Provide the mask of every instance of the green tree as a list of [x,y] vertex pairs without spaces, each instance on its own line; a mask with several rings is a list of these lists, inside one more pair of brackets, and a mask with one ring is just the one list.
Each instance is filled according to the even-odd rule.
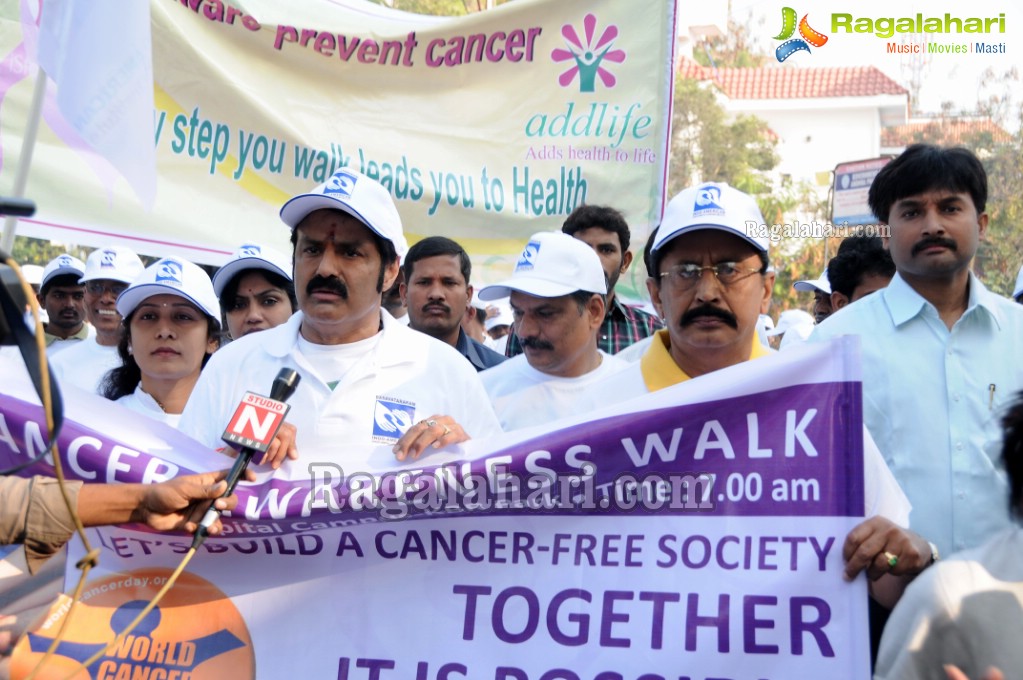
[[[777,166],[776,139],[765,122],[753,116],[740,116],[730,120],[711,87],[689,78],[680,78],[676,81],[670,166],[669,195],[673,195],[692,184],[705,181],[725,182],[755,197],[767,222],[771,224],[792,223],[797,214],[801,220],[826,221],[827,206],[815,187],[805,181],[776,183],[769,173]],[[772,312],[775,317],[779,311],[795,307],[806,308],[813,300],[805,294],[795,292],[791,285],[794,280],[817,278],[825,264],[826,256],[834,254],[837,242],[826,243],[821,239],[808,239],[802,242],[779,242],[772,247],[771,258],[777,273]]]
[[767,173],[777,165],[776,141],[765,122],[753,116],[742,115],[730,120],[710,85],[704,85],[694,79],[678,77],[676,81],[672,121],[671,169],[668,194],[672,195],[695,182],[716,181],[724,182],[755,195],[771,193],[772,188]]
[[742,24],[729,17],[725,35],[705,39],[693,49],[693,59],[703,66],[717,68],[756,68],[764,65],[769,57],[758,49],[754,35],[755,32],[750,24],[753,15],[749,15]]
[[50,261],[61,254],[68,253],[84,261],[91,249],[78,246],[70,246],[45,240],[20,236],[15,236],[13,248],[11,253],[14,259],[19,265],[32,264],[44,266]]
[[985,148],[976,149],[977,139],[965,139],[964,145],[975,150],[982,161],[988,174],[988,199],[986,208],[989,216],[989,222],[986,239],[981,243],[974,265],[975,271],[993,291],[1006,295],[1012,294],[1017,273],[1023,261],[1023,125],[1019,125],[1008,141],[992,144]]
[[989,218],[987,236],[980,246],[974,264],[974,270],[990,289],[1004,295],[1011,295],[1017,273],[1023,261],[1023,103],[1014,95],[1020,79],[1018,69],[1013,68],[1001,74],[989,69],[983,74],[978,87],[978,102],[974,111],[958,112],[950,102],[943,104],[941,116],[901,140],[902,144],[927,143],[943,146],[962,146],[974,152],[982,162],[988,175],[988,197],[986,208]]

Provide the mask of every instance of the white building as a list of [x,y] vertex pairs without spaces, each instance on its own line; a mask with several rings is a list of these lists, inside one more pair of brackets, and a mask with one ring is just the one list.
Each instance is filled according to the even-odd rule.
[[882,156],[882,129],[907,123],[909,95],[907,90],[873,66],[803,68],[786,66],[751,68],[708,68],[683,57],[678,66],[682,75],[711,83],[719,90],[723,107],[732,115],[753,115],[765,121],[777,137],[777,150],[780,160],[775,172],[781,177],[788,176],[794,181],[805,180],[822,187],[825,192],[830,184],[830,172],[840,163]]

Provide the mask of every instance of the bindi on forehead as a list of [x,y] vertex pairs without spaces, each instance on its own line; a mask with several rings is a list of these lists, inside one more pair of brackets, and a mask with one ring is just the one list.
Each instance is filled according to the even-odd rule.
[[185,301],[179,302],[162,302],[158,303],[150,302],[144,302],[139,304],[138,309],[154,309],[177,308],[184,308],[198,312],[199,310],[193,305]]

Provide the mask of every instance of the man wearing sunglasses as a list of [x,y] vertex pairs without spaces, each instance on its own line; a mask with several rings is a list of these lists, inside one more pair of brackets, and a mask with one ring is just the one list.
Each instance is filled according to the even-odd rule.
[[95,329],[95,336],[86,339],[52,357],[51,366],[61,386],[73,385],[84,390],[96,393],[101,382],[107,371],[122,364],[117,352],[117,345],[120,339],[122,318],[116,309],[116,299],[143,270],[143,264],[138,256],[127,247],[113,246],[93,251],[86,260],[84,275],[79,282],[85,286],[84,301],[87,320]]

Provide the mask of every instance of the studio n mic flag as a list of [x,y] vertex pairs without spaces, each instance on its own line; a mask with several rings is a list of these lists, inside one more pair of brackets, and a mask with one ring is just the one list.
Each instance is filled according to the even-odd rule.
[[[856,338],[841,338],[733,367],[608,409],[430,454],[413,464],[373,471],[344,467],[349,452],[303,450],[300,458],[239,489],[240,508],[224,520],[225,535],[210,538],[152,617],[97,663],[97,677],[121,677],[163,669],[197,678],[492,678],[502,680],[646,678],[863,678],[869,676],[865,578],[843,582],[842,545],[849,530],[884,503],[866,478]],[[91,481],[156,481],[176,474],[225,467],[228,461],[179,433],[95,397],[69,389],[60,448],[68,474]],[[61,677],[107,642],[162,585],[190,544],[188,536],[159,534],[131,526],[89,530],[104,551],[44,678]],[[0,464],[17,463],[40,449],[39,410],[23,380],[16,379],[0,401]],[[63,599],[16,646],[12,677],[21,677],[39,660],[63,623],[67,602]],[[82,550],[72,547],[70,565]]]

